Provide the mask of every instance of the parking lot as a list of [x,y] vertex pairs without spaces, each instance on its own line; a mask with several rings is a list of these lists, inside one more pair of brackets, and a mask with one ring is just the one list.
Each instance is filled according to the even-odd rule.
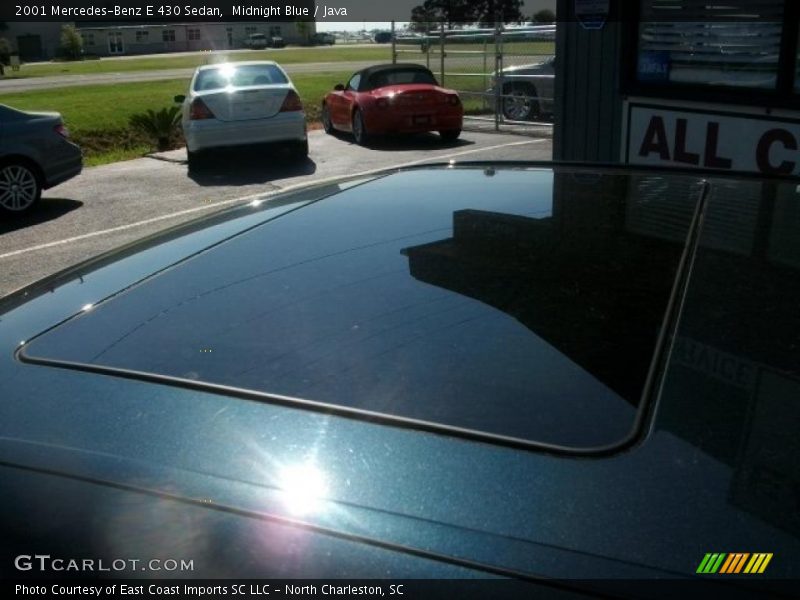
[[348,136],[335,137],[315,130],[309,134],[311,155],[303,164],[270,152],[220,155],[195,174],[187,171],[185,150],[177,150],[139,159],[85,169],[81,175],[46,192],[37,210],[21,219],[0,221],[0,297],[75,263],[174,225],[226,207],[302,185],[381,169],[452,160],[550,160],[552,155],[551,139],[488,132],[466,131],[457,142],[445,145],[434,134],[379,142],[369,148],[357,147]]

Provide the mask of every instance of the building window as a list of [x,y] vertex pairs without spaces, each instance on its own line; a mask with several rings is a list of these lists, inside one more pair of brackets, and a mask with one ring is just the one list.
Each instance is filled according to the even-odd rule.
[[279,26],[274,26],[270,27],[270,36],[281,36],[281,27]]
[[[709,3],[698,0],[641,0],[636,78],[640,83],[655,84],[688,84],[710,86],[730,86],[774,90],[777,85],[784,4],[784,0],[730,0],[723,3]],[[670,21],[671,15],[680,15],[680,20]]]
[[143,42],[147,42],[149,38],[149,33],[150,32],[146,31],[137,30],[135,34],[135,36],[136,42],[140,43]]
[[95,44],[94,33],[81,33],[81,35],[83,42],[84,46],[94,46]]
[[257,27],[251,26],[246,26],[245,29],[245,35],[248,36],[257,33]]
[[190,41],[196,41],[201,39],[200,29],[193,29],[189,28],[191,29],[187,29],[187,39]]
[[164,29],[166,30],[162,30],[162,41],[165,42],[174,42],[175,40],[175,30],[169,29]]

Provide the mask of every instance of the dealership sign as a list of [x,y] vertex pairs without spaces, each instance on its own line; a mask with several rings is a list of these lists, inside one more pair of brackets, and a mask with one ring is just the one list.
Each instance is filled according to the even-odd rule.
[[627,134],[624,155],[625,162],[632,164],[697,168],[775,174],[800,175],[800,120],[713,110],[680,108],[633,102],[627,104]]

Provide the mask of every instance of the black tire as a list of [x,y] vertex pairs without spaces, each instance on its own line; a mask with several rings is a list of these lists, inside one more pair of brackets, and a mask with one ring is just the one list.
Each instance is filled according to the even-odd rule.
[[295,143],[295,149],[294,154],[296,158],[300,160],[304,160],[308,157],[309,153],[309,148],[308,139]]
[[355,141],[358,145],[365,146],[369,143],[369,135],[364,124],[363,117],[360,110],[357,108],[353,114],[352,123],[352,130]]
[[192,152],[187,149],[187,155],[188,171],[195,171],[199,170],[202,166],[203,156],[198,152]]
[[461,129],[455,129],[453,130],[448,130],[440,131],[439,134],[443,142],[452,142],[458,139],[461,133]]
[[331,119],[330,114],[330,110],[327,103],[323,103],[321,111],[321,119],[324,130],[326,134],[333,134],[334,130]]
[[0,163],[0,211],[6,214],[20,215],[29,211],[39,202],[43,188],[41,176],[37,168],[32,164],[23,160],[13,160],[6,162]]
[[540,116],[540,108],[537,91],[534,85],[526,83],[516,83],[503,86],[502,113],[505,119],[515,121],[528,121],[537,120]]

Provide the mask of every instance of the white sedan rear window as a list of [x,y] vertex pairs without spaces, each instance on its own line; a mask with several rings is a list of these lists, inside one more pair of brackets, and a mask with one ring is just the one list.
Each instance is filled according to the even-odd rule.
[[284,84],[289,83],[284,73],[276,65],[246,65],[238,66],[226,64],[214,69],[205,69],[199,72],[195,80],[193,88],[196,91],[205,91],[233,87],[244,87],[277,84]]

